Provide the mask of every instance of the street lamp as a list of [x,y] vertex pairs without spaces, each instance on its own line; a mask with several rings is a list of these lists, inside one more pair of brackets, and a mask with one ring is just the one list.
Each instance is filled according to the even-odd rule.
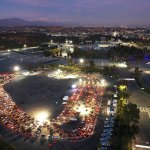
[[91,108],[85,106],[85,105],[82,104],[78,107],[77,112],[79,112],[81,116],[88,116],[90,114],[91,110]]
[[48,121],[49,113],[45,111],[40,111],[42,112],[37,112],[37,113],[35,117],[38,122],[39,120],[40,125],[44,124],[43,123]]
[[82,81],[81,77],[79,80],[79,83],[83,82]]
[[14,66],[14,69],[12,69],[16,72],[20,71],[20,67],[18,66]]
[[106,86],[106,82],[103,78],[101,81],[101,86],[104,86],[102,87]]
[[74,83],[72,86],[72,89],[76,89],[77,87],[76,83],[75,85]]
[[80,59],[79,61],[80,63],[84,63],[84,59]]

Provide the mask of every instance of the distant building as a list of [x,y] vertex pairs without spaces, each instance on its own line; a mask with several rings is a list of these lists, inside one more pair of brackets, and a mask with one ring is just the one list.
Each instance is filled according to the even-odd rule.
[[74,44],[73,46],[72,41],[65,40],[67,41],[63,44],[61,44],[61,48],[63,52],[64,51],[72,53],[74,52]]
[[61,57],[67,57],[68,53],[73,53],[74,51],[74,44],[73,46],[72,41],[70,41],[66,40],[66,42],[62,44],[53,43],[53,41],[52,41],[49,43],[44,43],[39,45],[39,49],[40,48],[42,49],[40,50],[49,51],[56,49],[59,49],[61,52]]
[[114,47],[123,42],[119,41],[121,40],[115,41],[116,40],[112,38],[111,41],[103,41],[105,40],[99,41],[95,41],[93,45],[92,43],[88,45],[83,43],[81,43],[78,47],[79,49],[88,50],[92,49],[97,50],[107,50],[112,47]]
[[40,48],[43,50],[51,50],[56,49],[60,46],[58,44],[54,43],[42,43],[44,44],[40,44],[39,47]]
[[115,32],[112,33],[113,38],[114,37],[116,37],[120,34],[119,33],[115,31]]
[[93,46],[94,49],[96,50],[100,50],[105,49],[116,46],[117,43],[116,42],[102,41],[96,41]]

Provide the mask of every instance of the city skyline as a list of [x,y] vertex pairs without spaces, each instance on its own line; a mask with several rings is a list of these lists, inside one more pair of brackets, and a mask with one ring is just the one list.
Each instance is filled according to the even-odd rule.
[[83,1],[75,0],[77,1],[62,0],[64,1],[58,0],[52,0],[51,2],[48,0],[28,0],[24,1],[18,0],[1,0],[0,11],[0,18],[20,18],[25,20],[34,21],[40,21],[58,23],[81,25],[117,25],[129,25],[140,26],[144,25],[149,26],[150,24],[149,16],[150,12],[150,2],[147,0],[131,0],[133,1],[125,0],[100,0],[102,1],[94,0],[89,0]]

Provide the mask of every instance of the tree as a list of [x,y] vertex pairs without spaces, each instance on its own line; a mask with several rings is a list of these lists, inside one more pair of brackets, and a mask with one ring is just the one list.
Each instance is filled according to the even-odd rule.
[[[119,150],[127,150],[131,149],[132,145],[131,143],[132,139],[133,138],[134,138],[136,134],[138,134],[139,129],[137,124],[139,120],[139,109],[138,109],[136,104],[131,104],[131,103],[124,106],[118,104],[117,109],[117,114],[116,121],[115,125],[114,132],[112,139],[112,149]],[[122,112],[120,114],[120,109],[119,111],[118,108],[121,109]]]
[[68,58],[67,60],[67,64],[70,66],[71,66],[75,63],[73,63],[73,59],[72,58]]
[[142,87],[142,70],[139,69],[139,67],[135,67],[134,76],[138,85],[141,87]]
[[15,150],[14,146],[12,144],[8,143],[2,139],[0,139],[0,150]]
[[89,67],[91,68],[95,68],[95,64],[94,60],[89,60]]
[[140,117],[139,112],[140,114],[140,110],[138,109],[136,104],[132,104],[131,103],[127,104],[124,108],[123,111],[124,117],[123,115],[124,122],[130,125],[136,125],[139,121]]
[[47,50],[44,51],[44,56],[47,57],[51,56],[52,54],[52,52]]
[[109,75],[110,74],[110,70],[108,66],[104,66],[103,71],[104,76],[105,75]]

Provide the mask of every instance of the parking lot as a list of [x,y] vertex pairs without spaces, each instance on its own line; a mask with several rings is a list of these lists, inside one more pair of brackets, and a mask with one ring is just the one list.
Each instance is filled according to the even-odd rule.
[[[5,85],[4,88],[6,91],[20,108],[30,116],[33,118],[36,118],[37,112],[41,112],[43,111],[48,113],[47,120],[52,120],[53,123],[58,124],[62,124],[70,120],[74,120],[73,118],[76,114],[81,113],[81,119],[83,120],[79,125],[78,130],[72,130],[71,133],[64,133],[59,129],[59,135],[61,132],[62,140],[64,135],[67,135],[69,139],[74,139],[75,136],[78,141],[78,138],[88,137],[92,138],[94,133],[95,126],[98,119],[96,115],[100,113],[98,108],[99,106],[100,102],[97,98],[101,95],[94,94],[92,90],[96,90],[95,93],[96,93],[102,88],[93,88],[90,86],[95,85],[99,87],[99,83],[95,78],[93,81],[91,77],[88,82],[84,81],[81,85],[79,78],[71,79],[59,79],[43,76],[19,76]],[[66,95],[72,99],[76,99],[77,102],[70,104],[74,106],[72,111],[69,112],[70,106],[65,105],[65,110],[63,104],[64,95]],[[77,87],[72,86],[78,81],[79,83],[79,90],[73,89]],[[8,127],[11,125],[7,122],[7,117],[1,119],[4,120]],[[81,97],[86,101],[82,103],[79,102],[83,99],[78,98]],[[42,134],[46,134],[49,132],[42,130]],[[90,100],[91,94],[93,94],[93,101]],[[16,118],[18,123],[22,120]],[[90,114],[89,117],[85,118],[84,116]],[[80,124],[84,121],[83,128]],[[61,116],[66,116],[66,119],[65,119]],[[102,94],[103,90],[98,94]],[[87,93],[82,92],[87,90]],[[36,132],[41,131],[37,128],[38,130]],[[32,120],[31,118],[28,122]],[[83,104],[85,103],[85,107]],[[55,130],[57,129],[52,128]],[[12,128],[12,122],[11,126]],[[34,132],[34,127],[33,130]]]

